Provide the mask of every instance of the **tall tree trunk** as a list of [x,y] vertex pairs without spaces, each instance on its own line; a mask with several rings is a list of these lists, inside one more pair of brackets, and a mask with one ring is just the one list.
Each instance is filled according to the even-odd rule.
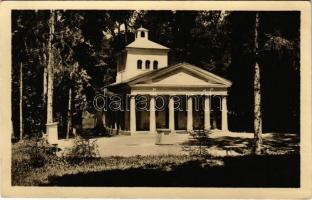
[[20,82],[19,80],[20,84],[19,85],[20,92],[19,107],[20,111],[19,115],[20,114],[19,118],[20,122],[20,129],[19,136],[19,140],[22,141],[23,137],[23,64],[21,61],[20,66]]
[[258,62],[258,39],[259,19],[259,14],[257,11],[256,15],[255,24],[255,39],[254,41],[255,45],[254,49],[255,53],[255,57],[254,78],[254,153],[258,155],[261,154],[262,138],[262,126],[261,105],[261,94],[260,73],[260,68]]
[[69,96],[68,105],[68,109],[67,124],[67,132],[66,139],[69,139],[69,137],[72,127],[72,111],[71,107],[72,97],[72,91],[70,87],[69,92]]
[[127,36],[128,30],[128,26],[127,21],[124,22],[125,28],[125,44],[127,44],[128,40]]
[[53,121],[53,78],[54,78],[53,74],[54,58],[54,54],[52,44],[52,42],[54,34],[54,25],[55,15],[55,11],[52,10],[51,13],[50,21],[49,25],[50,27],[50,31],[48,47],[48,53],[49,55],[47,69],[48,74],[47,97],[47,123],[52,123]]
[[118,32],[118,35],[120,35],[121,29],[120,28],[121,24],[118,22],[117,28]]
[[[47,65],[44,66],[43,79],[43,93],[42,100],[43,104],[42,109],[43,109],[42,114],[43,112],[42,121],[45,122],[46,122],[46,117],[47,117],[45,113],[45,112],[47,108],[47,81],[48,83],[47,78],[47,73],[48,75],[47,69]],[[45,64],[47,64],[46,60],[46,55],[43,55],[45,62]],[[44,127],[43,130],[45,130]]]

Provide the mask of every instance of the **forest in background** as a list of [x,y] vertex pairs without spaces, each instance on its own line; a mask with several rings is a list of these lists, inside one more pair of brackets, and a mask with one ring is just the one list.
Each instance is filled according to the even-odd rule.
[[[65,137],[68,118],[68,104],[70,99],[73,124],[81,123],[81,116],[84,109],[94,113],[92,101],[94,96],[101,91],[102,87],[114,81],[116,72],[114,54],[122,49],[134,40],[134,30],[141,26],[150,30],[149,39],[170,48],[169,57],[169,64],[185,61],[231,80],[233,84],[229,91],[228,107],[229,113],[229,130],[253,132],[254,108],[254,92],[253,84],[255,59],[258,60],[261,72],[262,118],[264,132],[294,132],[299,133],[300,111],[300,12],[259,12],[259,51],[257,59],[254,53],[254,38],[255,12],[188,11],[133,11],[125,10],[121,11],[101,10],[94,11],[72,10],[57,10],[52,44],[54,53],[54,83],[53,104],[54,120],[59,122],[60,133]],[[18,138],[20,127],[20,102],[22,102],[23,126],[24,136],[35,136],[45,131],[46,117],[46,95],[44,91],[46,67],[48,62],[49,19],[51,14],[50,10],[13,10],[12,15],[12,109],[13,134]],[[20,89],[22,81],[22,101],[20,97]]]

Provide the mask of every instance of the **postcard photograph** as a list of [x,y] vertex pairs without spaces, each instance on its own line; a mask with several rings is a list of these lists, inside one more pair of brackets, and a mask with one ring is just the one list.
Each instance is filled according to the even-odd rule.
[[[103,3],[97,8],[46,7],[40,8],[10,8],[7,28],[10,37],[6,41],[10,43],[8,74],[9,102],[8,108],[9,130],[5,132],[9,151],[10,188],[70,188],[84,190],[90,188],[139,188],[154,189],[169,188],[202,189],[223,188],[237,191],[241,188],[252,189],[286,189],[298,191],[303,187],[303,174],[311,175],[304,166],[310,159],[302,160],[303,156],[310,156],[311,134],[303,122],[310,117],[310,96],[305,87],[310,88],[310,81],[303,87],[304,82],[312,67],[303,58],[309,48],[309,36],[303,35],[309,19],[303,18],[302,9],[295,8],[281,9],[257,9],[237,10],[222,8],[192,9],[172,3],[171,7],[158,9],[150,3],[145,8],[121,7],[106,8]],[[307,50],[303,51],[303,41],[307,41]]]

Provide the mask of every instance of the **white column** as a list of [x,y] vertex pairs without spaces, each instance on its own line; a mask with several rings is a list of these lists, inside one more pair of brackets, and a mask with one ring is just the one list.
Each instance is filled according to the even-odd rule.
[[187,98],[187,131],[192,131],[193,129],[193,111],[192,102],[192,98],[191,96],[187,96],[188,100]]
[[174,96],[170,96],[169,99],[169,128],[171,131],[171,133],[175,132],[175,125],[174,110]]
[[103,110],[102,120],[104,128],[105,126],[106,128],[106,112],[108,112]]
[[150,133],[155,133],[156,131],[156,122],[155,107],[155,98],[154,96],[150,96]]
[[209,130],[211,129],[210,118],[210,96],[205,95],[204,111],[204,128],[205,130]]
[[228,130],[228,126],[227,111],[228,113],[227,108],[227,98],[226,96],[222,96],[222,129],[223,131],[227,131]]
[[130,101],[130,129],[131,133],[135,133],[136,131],[136,115],[135,96],[131,96]]

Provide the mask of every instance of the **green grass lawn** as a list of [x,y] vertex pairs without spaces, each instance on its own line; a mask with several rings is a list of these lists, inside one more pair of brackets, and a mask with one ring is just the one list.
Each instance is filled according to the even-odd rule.
[[300,156],[296,153],[284,155],[270,155],[256,156],[248,155],[233,157],[220,157],[185,155],[131,156],[133,157],[109,157],[97,158],[73,159],[57,157],[46,147],[44,151],[33,149],[33,143],[27,142],[13,144],[12,153],[12,185],[29,186],[124,186],[132,187],[135,186],[152,186],[157,187],[162,186],[183,187],[187,186],[194,187],[300,187]]

